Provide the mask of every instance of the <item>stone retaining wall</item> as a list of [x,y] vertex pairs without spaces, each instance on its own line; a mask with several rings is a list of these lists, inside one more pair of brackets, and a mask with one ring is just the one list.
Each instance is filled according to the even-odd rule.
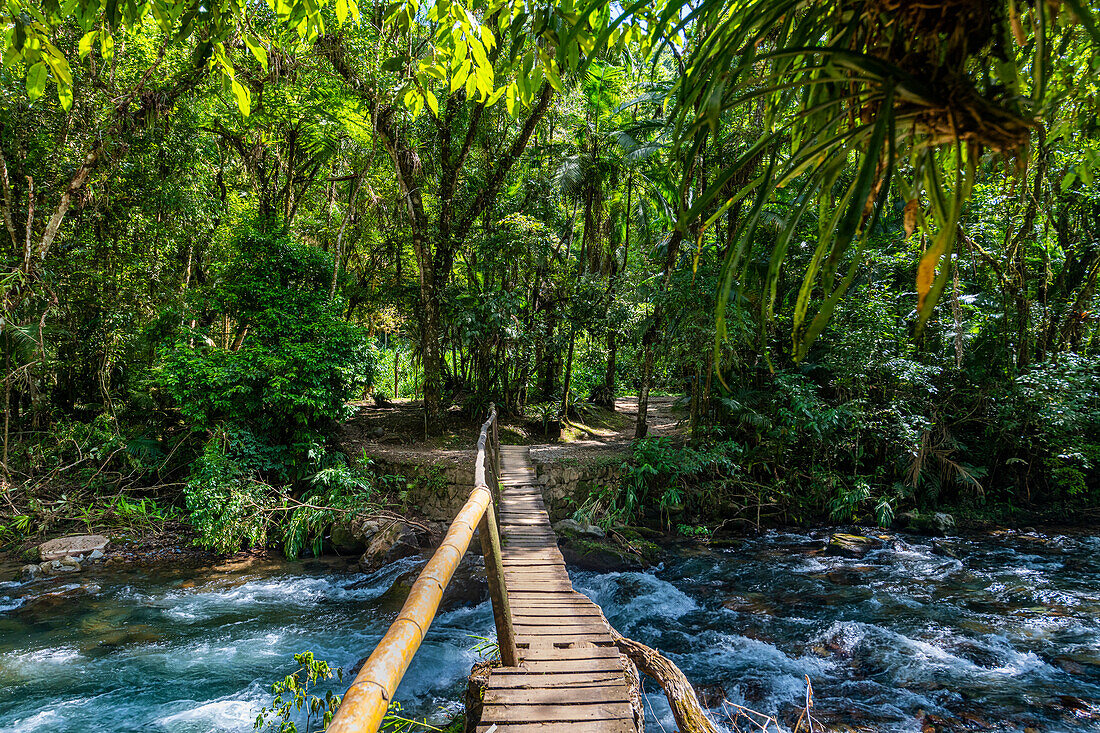
[[[375,459],[375,464],[384,473],[404,476],[407,481],[406,504],[419,515],[430,521],[445,522],[452,520],[467,500],[473,487],[474,475],[472,460],[469,466],[428,466]],[[550,463],[535,463],[536,475],[540,483],[544,484],[543,495],[552,522],[571,516],[576,507],[584,502],[592,488],[617,482],[619,478],[619,463],[607,464],[574,465],[558,461]]]

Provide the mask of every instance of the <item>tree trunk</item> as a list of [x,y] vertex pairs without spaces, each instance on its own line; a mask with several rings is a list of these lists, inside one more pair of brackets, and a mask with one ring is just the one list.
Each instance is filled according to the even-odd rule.
[[646,437],[648,433],[647,417],[650,387],[652,376],[654,356],[653,349],[653,343],[656,339],[657,320],[647,331],[643,339],[644,357],[641,384],[639,392],[636,425],[634,439],[638,440]]
[[608,357],[606,366],[604,383],[598,404],[614,411],[615,403],[617,352],[617,335],[612,329],[607,336]]
[[570,338],[563,383],[563,393],[560,413],[563,422],[568,420],[569,397],[571,386],[571,380],[576,334],[574,329],[571,329]]

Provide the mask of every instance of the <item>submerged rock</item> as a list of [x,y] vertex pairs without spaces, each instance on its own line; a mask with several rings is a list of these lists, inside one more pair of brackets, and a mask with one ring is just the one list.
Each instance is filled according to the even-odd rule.
[[883,541],[876,538],[844,533],[836,533],[831,537],[826,549],[826,554],[854,558],[862,558],[873,550],[882,548],[884,545]]
[[853,567],[840,567],[832,569],[825,574],[826,579],[835,585],[850,586],[859,585],[865,582],[865,573],[873,568],[866,566],[857,566]]
[[723,607],[729,610],[742,613],[769,615],[779,615],[779,609],[769,596],[763,593],[751,592],[731,596],[722,603]]
[[931,551],[934,555],[959,560],[959,555],[955,548],[938,539],[934,539],[931,544]]
[[80,572],[81,568],[80,563],[73,558],[67,556],[63,559],[42,563],[39,567],[44,574],[51,575]]

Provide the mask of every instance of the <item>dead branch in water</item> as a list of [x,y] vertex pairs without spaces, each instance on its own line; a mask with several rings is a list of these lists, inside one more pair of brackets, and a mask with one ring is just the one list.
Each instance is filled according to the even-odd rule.
[[[664,691],[680,733],[719,733],[719,729],[709,716],[699,700],[691,683],[677,665],[659,652],[641,643],[625,637],[611,627],[611,636],[620,652],[625,655],[645,674],[656,681]],[[767,733],[772,725],[776,731],[782,728],[776,718],[733,703],[724,702],[723,705],[735,730],[742,730],[738,724],[743,719],[752,726],[752,730]],[[812,686],[807,675],[807,685],[805,705],[793,728],[794,733],[816,733],[821,730],[819,721],[812,716],[813,700]]]
[[659,683],[665,693],[680,733],[719,733],[719,729],[710,719],[698,699],[692,686],[682,671],[672,662],[657,651],[639,642],[624,637],[612,628],[611,635],[620,652],[624,654],[644,673]]

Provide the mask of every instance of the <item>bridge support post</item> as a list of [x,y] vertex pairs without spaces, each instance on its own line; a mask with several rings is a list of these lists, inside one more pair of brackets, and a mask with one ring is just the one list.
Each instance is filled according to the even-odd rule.
[[494,499],[490,501],[479,523],[479,532],[497,635],[498,643],[502,664],[509,667],[518,666],[518,655],[511,611],[506,590],[499,532],[494,505],[496,493],[490,489]]

